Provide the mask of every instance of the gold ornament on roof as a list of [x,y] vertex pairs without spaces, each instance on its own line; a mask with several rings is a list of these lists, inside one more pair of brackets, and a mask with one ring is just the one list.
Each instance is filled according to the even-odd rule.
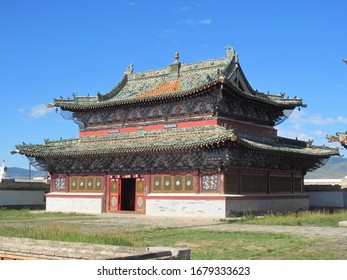
[[178,62],[179,58],[179,52],[175,52],[175,61]]

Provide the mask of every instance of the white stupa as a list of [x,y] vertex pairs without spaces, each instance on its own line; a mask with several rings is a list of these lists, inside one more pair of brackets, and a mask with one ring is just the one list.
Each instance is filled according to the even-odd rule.
[[3,160],[3,163],[1,167],[0,168],[0,184],[5,177],[6,177],[6,173],[7,167],[5,165],[5,160]]

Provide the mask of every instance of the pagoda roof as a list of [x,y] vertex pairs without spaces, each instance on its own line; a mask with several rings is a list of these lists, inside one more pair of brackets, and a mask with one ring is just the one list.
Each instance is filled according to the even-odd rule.
[[262,142],[243,135],[236,130],[226,128],[219,126],[212,126],[208,127],[195,127],[180,129],[176,129],[161,131],[145,131],[120,134],[112,134],[100,136],[89,136],[72,139],[53,141],[46,141],[45,144],[33,145],[16,145],[16,152],[30,157],[43,158],[62,158],[118,155],[175,152],[181,152],[199,149],[205,149],[217,145],[221,146],[227,142],[237,144],[252,150],[262,152],[295,154],[297,156],[328,157],[339,154],[337,148],[333,148],[318,146],[313,146],[302,141],[295,140],[278,137],[268,138]]
[[75,96],[71,99],[60,98],[54,99],[54,103],[48,105],[71,111],[84,111],[129,105],[142,104],[152,102],[162,102],[168,100],[174,100],[192,97],[203,93],[216,87],[221,86],[231,89],[242,97],[284,108],[293,109],[298,106],[305,107],[300,98],[285,98],[283,94],[276,94],[262,93],[252,89],[242,70],[238,60],[238,55],[232,48],[228,47],[226,57],[187,64],[178,61],[178,54],[176,54],[176,60],[167,67],[153,70],[135,73],[133,70],[133,65],[128,66],[121,80],[112,90],[107,93],[103,94],[98,93],[94,96]]

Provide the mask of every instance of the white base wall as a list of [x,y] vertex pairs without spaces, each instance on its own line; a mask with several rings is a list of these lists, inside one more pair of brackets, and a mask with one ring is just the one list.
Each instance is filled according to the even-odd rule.
[[88,213],[102,213],[103,205],[103,201],[102,197],[95,198],[81,197],[52,197],[46,196],[46,211],[51,212],[65,212]]
[[196,197],[190,196],[188,197],[182,196],[146,195],[146,215],[151,216],[193,217],[220,218],[224,218],[229,217],[235,214],[241,214],[251,212],[265,212],[270,211],[279,212],[303,210],[309,210],[309,200],[307,195],[265,195],[261,196],[251,195],[222,195],[213,197],[213,196],[206,197],[197,195]]
[[17,206],[24,205],[43,205],[45,204],[44,200],[44,196],[45,192],[43,191],[25,191],[19,190],[21,191],[13,190],[0,190],[0,206],[13,205]]
[[261,198],[247,199],[237,200],[239,199],[231,200],[227,200],[226,213],[228,217],[233,213],[261,212],[284,212],[288,211],[309,210],[309,201],[308,197],[304,198],[298,198],[287,196],[289,197],[281,198],[271,197],[271,199],[265,198],[267,197]]
[[169,199],[160,199],[150,198],[146,197],[146,215],[151,216],[161,216],[184,217],[196,217],[217,218],[221,218],[225,217],[225,200],[202,200],[184,199],[180,198],[176,199],[175,198]]

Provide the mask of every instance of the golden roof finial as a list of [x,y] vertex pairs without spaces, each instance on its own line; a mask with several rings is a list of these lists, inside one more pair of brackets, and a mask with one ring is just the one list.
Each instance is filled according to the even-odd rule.
[[179,52],[175,52],[175,61],[178,62],[179,58]]

